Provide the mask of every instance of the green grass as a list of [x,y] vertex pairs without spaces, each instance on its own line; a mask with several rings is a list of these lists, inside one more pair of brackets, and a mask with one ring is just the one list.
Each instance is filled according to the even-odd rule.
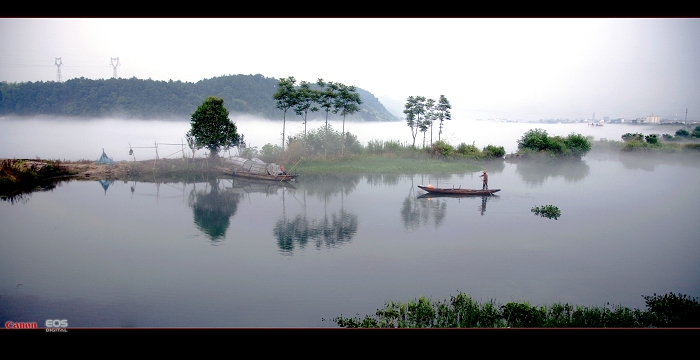
[[383,309],[378,309],[374,316],[346,318],[341,316],[332,319],[339,327],[354,328],[535,328],[589,327],[604,328],[677,327],[700,327],[700,304],[697,299],[686,295],[669,293],[665,295],[644,296],[647,310],[631,309],[620,305],[584,306],[556,303],[551,305],[535,306],[525,302],[510,302],[504,305],[499,304],[492,300],[485,302],[477,302],[468,295],[461,292],[447,300],[433,301],[422,296],[418,299],[406,302],[387,302]]
[[293,172],[303,175],[308,174],[358,173],[442,173],[446,174],[455,173],[463,173],[479,171],[482,167],[472,164],[468,164],[464,162],[452,161],[446,161],[435,159],[424,159],[392,158],[373,155],[361,155],[340,159],[303,159],[293,168]]

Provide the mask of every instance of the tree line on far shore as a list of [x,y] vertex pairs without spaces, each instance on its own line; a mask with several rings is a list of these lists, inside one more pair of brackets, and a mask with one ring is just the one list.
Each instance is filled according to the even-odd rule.
[[[7,82],[0,82],[0,116],[14,115],[19,116],[47,115],[81,117],[113,117],[147,119],[180,118],[187,119],[195,108],[210,96],[215,96],[224,100],[227,108],[232,114],[245,114],[274,120],[281,119],[282,114],[272,97],[276,90],[278,80],[260,75],[244,75],[240,74],[216,77],[195,82],[169,81],[136,78],[100,79],[74,78],[63,82],[49,81],[11,83]],[[367,91],[357,87],[357,93],[364,99],[361,111],[354,115],[355,119],[365,121],[394,121],[399,119],[387,111],[377,98]]]

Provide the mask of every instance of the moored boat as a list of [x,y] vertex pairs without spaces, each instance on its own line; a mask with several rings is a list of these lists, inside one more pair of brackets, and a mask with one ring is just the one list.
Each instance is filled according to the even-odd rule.
[[470,189],[438,188],[431,185],[425,186],[418,185],[419,188],[427,192],[436,194],[455,195],[466,195],[464,196],[473,195],[491,195],[497,192],[501,189],[484,189],[486,190]]
[[262,180],[283,181],[295,181],[298,176],[299,175],[287,173],[283,167],[273,163],[265,163],[257,158],[249,159],[238,157],[234,157],[225,161],[226,166],[216,167],[220,170],[235,177],[239,177]]

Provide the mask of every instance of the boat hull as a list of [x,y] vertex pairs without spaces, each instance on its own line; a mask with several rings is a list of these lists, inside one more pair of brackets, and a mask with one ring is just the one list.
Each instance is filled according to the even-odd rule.
[[419,188],[429,193],[434,194],[454,195],[465,196],[474,196],[491,195],[501,190],[499,189],[476,190],[472,189],[447,189],[431,187],[422,186],[418,185]]
[[297,175],[292,175],[288,174],[284,175],[265,175],[249,173],[244,171],[235,171],[229,168],[218,167],[218,169],[225,173],[234,177],[262,180],[279,181],[296,181]]

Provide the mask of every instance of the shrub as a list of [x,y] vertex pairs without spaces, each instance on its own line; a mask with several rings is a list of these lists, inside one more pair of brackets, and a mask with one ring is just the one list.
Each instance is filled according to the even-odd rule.
[[581,157],[591,150],[591,144],[590,140],[582,135],[573,133],[564,138],[560,136],[549,137],[544,129],[533,129],[525,133],[522,138],[518,140],[518,147],[521,155],[530,151],[539,152],[545,151],[551,155],[563,157],[570,156]]
[[626,133],[621,136],[623,141],[627,142],[630,141],[640,141],[644,140],[644,138],[643,134],[639,133],[633,133],[635,134],[630,133]]
[[686,295],[669,293],[664,295],[657,295],[654,292],[653,296],[644,296],[651,325],[657,327],[700,327],[700,304],[697,299]]
[[575,134],[571,133],[565,140],[565,144],[574,156],[580,157],[588,153],[591,149],[591,141],[587,138],[579,134]]
[[457,153],[463,155],[471,155],[478,154],[479,152],[478,148],[474,145],[467,145],[467,144],[463,142],[458,145],[458,146],[456,150]]
[[680,129],[675,132],[675,136],[680,137],[689,137],[690,135],[690,134],[687,130],[683,129]]
[[626,141],[622,149],[620,150],[627,151],[631,151],[642,150],[648,148],[647,144],[641,140],[635,140],[637,139],[633,140]]
[[432,152],[436,155],[438,155],[446,157],[450,157],[454,154],[455,150],[453,146],[448,143],[444,141],[441,140],[434,143],[433,142],[432,148]]
[[691,137],[696,138],[700,138],[700,126],[696,126],[690,135]]
[[549,138],[546,130],[542,129],[532,129],[525,133],[518,141],[518,149],[527,149],[537,151],[541,151],[549,149]]
[[483,152],[486,157],[493,158],[500,158],[504,157],[506,153],[505,149],[501,146],[497,147],[489,144],[489,145],[484,148]]
[[648,144],[652,144],[653,145],[658,143],[658,138],[657,134],[650,134],[643,137]]

